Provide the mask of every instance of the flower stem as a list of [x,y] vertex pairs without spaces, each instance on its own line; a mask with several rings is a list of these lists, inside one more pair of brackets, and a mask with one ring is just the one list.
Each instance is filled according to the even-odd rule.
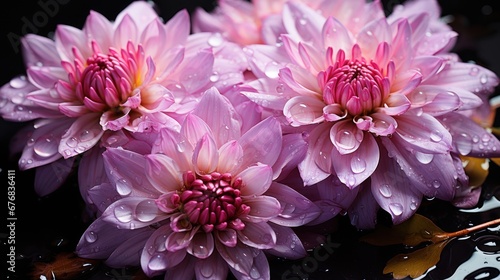
[[436,234],[432,239],[433,243],[435,243],[452,238],[461,236],[466,235],[472,232],[480,230],[491,226],[500,224],[500,218],[498,219],[492,220],[472,227],[453,232],[449,233],[444,233]]

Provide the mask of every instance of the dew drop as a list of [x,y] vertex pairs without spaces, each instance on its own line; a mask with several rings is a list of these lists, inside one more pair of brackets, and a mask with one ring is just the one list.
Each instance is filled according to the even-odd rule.
[[415,156],[418,161],[423,164],[427,164],[431,162],[433,159],[434,155],[432,154],[428,154],[420,152],[415,152]]
[[74,148],[75,147],[78,145],[78,140],[74,137],[72,137],[66,141],[67,146]]
[[470,136],[466,133],[462,133],[456,138],[458,138],[456,142],[457,148],[460,154],[463,155],[468,155],[472,150],[472,140]]
[[379,191],[382,195],[383,196],[387,198],[388,198],[392,196],[392,192],[389,185],[387,184],[382,185],[379,189]]
[[149,269],[154,270],[152,271],[157,271],[166,269],[167,265],[165,260],[163,259],[162,255],[155,255],[157,256],[152,257],[149,262],[148,265]]
[[149,222],[153,220],[157,215],[158,209],[156,205],[153,201],[149,200],[144,200],[138,204],[135,210],[137,219],[142,222]]
[[412,211],[415,211],[418,207],[417,203],[414,201],[413,200],[410,204],[410,206],[409,206]]
[[90,243],[92,243],[96,241],[97,239],[97,233],[93,232],[94,231],[90,231],[85,234],[85,240]]
[[95,135],[93,131],[92,130],[88,131],[90,130],[84,130],[80,135],[80,141],[85,142],[90,140],[94,138]]
[[484,134],[481,138],[482,142],[486,143],[490,141],[491,140],[491,136],[488,134]]
[[348,175],[346,182],[346,185],[349,187],[353,187],[356,183],[356,178],[353,176],[352,175]]
[[118,193],[122,196],[124,196],[129,195],[132,191],[132,187],[130,183],[126,179],[122,178],[116,181],[116,189]]
[[441,184],[438,180],[434,180],[432,183],[432,186],[437,189],[438,188],[442,185]]
[[19,76],[21,77],[17,77],[11,80],[10,83],[9,83],[11,87],[16,88],[18,89],[23,87],[27,85],[27,81],[25,76]]
[[342,130],[338,131],[335,137],[336,143],[342,148],[348,150],[352,149],[356,146],[358,142],[360,142],[351,131],[347,130]]
[[201,267],[200,272],[202,276],[208,279],[212,277],[214,273],[214,267],[211,265],[205,265]]
[[221,45],[222,44],[224,40],[221,34],[219,33],[215,33],[211,35],[208,40],[208,44],[213,47],[217,47]]
[[396,216],[400,216],[403,212],[403,206],[399,203],[390,203],[389,206],[390,211]]
[[22,104],[25,99],[25,94],[23,93],[19,93],[11,97],[11,102],[15,104]]
[[213,82],[217,82],[219,80],[219,76],[218,72],[213,72],[211,76],[209,78],[210,81]]
[[306,25],[307,23],[307,19],[306,18],[303,18],[299,19],[299,24],[302,25]]
[[488,78],[487,75],[484,74],[480,76],[480,83],[482,84],[486,84],[488,82]]
[[353,157],[351,160],[350,165],[351,163],[351,171],[357,174],[364,172],[366,169],[366,162],[365,160],[358,157]]
[[0,108],[2,108],[8,103],[7,100],[8,99],[2,98],[0,96]]
[[255,266],[250,270],[250,275],[251,279],[260,279],[261,277],[260,273],[259,272]]
[[430,137],[431,141],[436,142],[440,142],[443,138],[443,134],[438,130],[435,130],[431,132]]
[[285,92],[284,91],[284,85],[280,83],[280,85],[279,83],[276,87],[276,92],[281,93]]
[[479,74],[479,69],[476,67],[472,67],[469,72],[469,75],[473,76],[477,76],[478,72]]
[[472,138],[472,142],[474,143],[478,143],[479,141],[479,137],[476,135],[475,134]]
[[278,64],[279,63],[272,61],[274,62],[269,62],[265,67],[264,71],[266,76],[273,79],[276,78],[278,78],[280,68]]
[[117,206],[114,210],[114,214],[117,219],[121,222],[126,223],[130,222],[132,219],[132,211],[130,207],[126,205],[120,205],[122,206]]
[[49,135],[50,136],[41,137],[37,139],[34,143],[33,150],[35,153],[37,155],[45,158],[50,157],[54,155],[58,152],[58,147],[59,143],[53,137]]

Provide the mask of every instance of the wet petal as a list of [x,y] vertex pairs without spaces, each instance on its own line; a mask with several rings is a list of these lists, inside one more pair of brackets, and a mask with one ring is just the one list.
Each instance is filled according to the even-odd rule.
[[267,222],[262,222],[258,223],[246,223],[243,230],[238,231],[238,237],[241,242],[245,244],[254,248],[263,249],[269,249],[274,247],[276,243],[276,235],[273,229],[269,226]]
[[151,154],[146,156],[145,169],[147,173],[147,178],[153,187],[157,190],[162,193],[173,191],[180,190],[182,186],[182,181],[181,172],[173,159],[165,155],[161,154]]
[[104,132],[99,123],[99,114],[88,114],[82,116],[75,120],[71,126],[64,135],[62,135],[58,149],[60,154],[67,158],[77,155],[86,151],[93,147],[100,139]]
[[241,188],[241,194],[245,196],[256,195],[260,195],[264,193],[270,186],[272,181],[272,174],[273,176],[272,168],[266,165],[259,165],[253,166],[247,168],[237,175],[235,178],[242,178],[243,185]]
[[101,217],[104,221],[112,223],[118,228],[129,229],[141,228],[166,219],[167,215],[159,210],[154,199],[150,199],[137,197],[125,197],[111,204],[103,213]]
[[307,253],[300,239],[294,232],[291,228],[277,225],[270,223],[271,228],[273,229],[276,235],[276,245],[272,248],[265,251],[269,253],[283,258],[295,260],[305,257]]
[[263,195],[263,196],[250,197],[246,197],[243,199],[243,203],[250,207],[250,212],[246,215],[240,218],[244,220],[248,220],[254,223],[258,222],[267,221],[278,216],[281,211],[280,203],[276,198],[268,196]]
[[219,155],[217,147],[215,142],[213,138],[212,138],[206,133],[200,140],[197,144],[193,152],[193,164],[197,173],[200,174],[208,174],[214,171],[217,167],[219,160]]
[[201,259],[205,259],[212,255],[214,248],[214,238],[212,234],[203,232],[198,232],[193,238],[187,248],[187,252],[197,258]]

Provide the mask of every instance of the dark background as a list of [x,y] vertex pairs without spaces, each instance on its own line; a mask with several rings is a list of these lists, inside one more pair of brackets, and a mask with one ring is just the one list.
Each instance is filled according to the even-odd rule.
[[[53,261],[59,252],[71,252],[87,225],[82,209],[83,203],[77,190],[75,175],[70,177],[64,187],[49,196],[41,198],[36,196],[33,191],[33,180],[34,172],[30,170],[21,172],[17,168],[18,155],[10,156],[9,143],[13,134],[25,124],[0,121],[0,178],[2,206],[0,217],[7,212],[6,193],[7,169],[16,169],[16,241],[18,257],[18,277],[9,279],[39,279],[29,276],[34,268],[32,264]],[[25,73],[20,50],[12,39],[24,35],[24,31],[50,37],[59,23],[81,28],[90,10],[98,11],[109,19],[113,19],[132,1],[102,0],[81,1],[77,0],[45,0],[35,1],[19,0],[9,2],[10,8],[2,7],[0,19],[0,85],[7,83],[15,76]],[[451,26],[460,34],[454,50],[465,61],[473,61],[492,70],[500,76],[500,1],[473,0],[449,1],[439,1],[442,8],[442,16],[446,14]],[[311,279],[391,279],[381,272],[385,263],[392,255],[388,251],[358,244],[355,238],[359,233],[345,225],[348,229],[333,236],[336,241],[343,244],[333,256],[321,263],[317,271],[308,274]],[[420,212],[433,217],[437,224],[450,230],[462,229],[464,224],[484,221],[491,217],[465,216],[446,204],[434,201]],[[98,263],[92,263],[86,273],[59,279],[133,279],[141,279],[140,273],[133,269],[121,270],[111,270]],[[449,277],[457,266],[469,257],[475,245],[471,243],[463,243],[460,248],[452,252],[448,250],[446,263],[440,266],[448,268],[437,269],[425,279],[443,279]],[[214,8],[214,1],[188,0],[164,0],[155,2],[160,16],[167,20],[179,10],[186,9],[191,12],[199,5],[208,10]],[[493,168],[482,195],[483,200],[495,196],[500,197],[498,175],[499,169]],[[33,16],[43,11],[39,3],[57,3],[58,11],[37,20],[46,22],[34,28],[25,28],[26,21],[33,22]],[[271,262],[273,279],[281,279],[282,274],[301,262],[287,262],[276,260]],[[5,256],[5,232],[2,225],[0,234],[2,261]],[[402,1],[389,0],[383,2],[387,12]],[[497,210],[493,218],[498,218],[500,214]],[[4,275],[5,269],[1,270],[0,275]],[[339,223],[347,223],[343,219]],[[451,216],[455,221],[449,221]]]

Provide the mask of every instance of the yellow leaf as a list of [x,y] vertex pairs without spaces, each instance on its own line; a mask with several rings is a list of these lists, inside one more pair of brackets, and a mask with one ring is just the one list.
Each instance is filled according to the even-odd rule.
[[491,162],[492,160],[496,165],[500,166],[500,158],[491,158]]
[[484,182],[489,172],[489,159],[485,158],[462,157],[462,161],[464,165],[464,170],[466,174],[469,178],[469,186],[481,186]]
[[[383,246],[399,244],[403,244],[409,246],[415,246],[424,242],[432,242],[441,241],[440,237],[445,232],[438,227],[429,219],[419,214],[414,214],[410,219],[398,225],[395,225],[391,227],[377,226],[374,231],[362,237],[360,240],[376,246]],[[437,235],[439,238],[435,239]]]
[[399,254],[388,261],[383,271],[384,274],[392,273],[393,279],[403,279],[409,276],[412,278],[416,278],[422,275],[430,268],[437,264],[440,258],[441,252],[448,242],[441,242],[433,244],[417,250],[408,254]]

